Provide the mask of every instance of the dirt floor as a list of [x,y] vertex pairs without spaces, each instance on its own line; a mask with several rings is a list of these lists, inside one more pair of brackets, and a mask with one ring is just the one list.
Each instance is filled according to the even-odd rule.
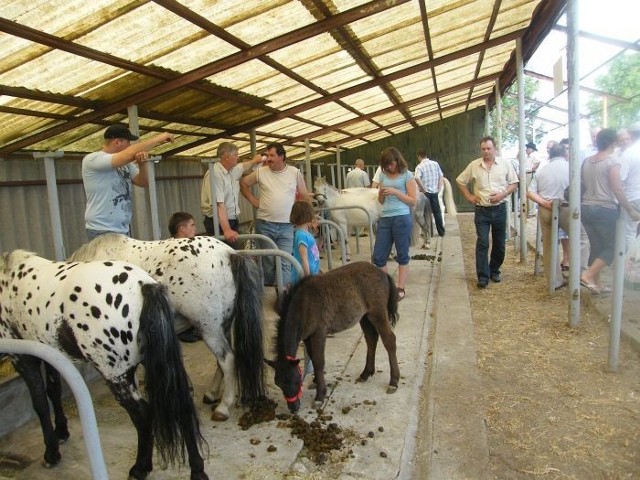
[[617,373],[607,373],[608,325],[600,314],[583,302],[581,323],[574,330],[567,325],[568,303],[566,291],[551,297],[547,294],[544,277],[533,275],[533,253],[529,253],[528,264],[521,264],[512,247],[508,247],[501,284],[491,283],[486,290],[477,289],[474,263],[475,233],[472,215],[458,215],[477,346],[478,365],[480,371],[492,473],[498,479],[558,478],[567,479],[615,479],[640,478],[640,356],[623,340],[620,351],[620,367]]

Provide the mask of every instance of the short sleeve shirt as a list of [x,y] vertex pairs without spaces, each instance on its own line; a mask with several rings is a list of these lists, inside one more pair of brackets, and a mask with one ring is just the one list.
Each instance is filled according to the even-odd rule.
[[497,192],[501,193],[505,192],[510,184],[519,183],[514,169],[510,162],[500,157],[496,157],[491,167],[487,168],[482,158],[473,160],[457,178],[456,181],[461,184],[467,186],[473,179],[473,193],[478,199],[478,205],[483,206],[494,206],[505,201],[497,203],[492,203],[489,199],[491,192]]
[[88,230],[107,231],[129,235],[132,215],[132,180],[139,172],[137,166],[131,163],[115,169],[111,165],[113,155],[102,151],[87,154],[82,160],[82,175],[86,198],[85,225]]
[[[392,195],[385,198],[382,208],[381,217],[387,217],[403,215],[408,215],[411,211],[409,206],[403,202],[395,195]],[[407,192],[406,183],[413,178],[413,173],[406,171],[394,178],[390,178],[382,171],[380,175],[380,186],[385,187],[394,188],[399,190],[406,194]]]
[[[320,270],[320,255],[314,237],[307,231],[300,229],[295,229],[293,243],[293,250],[292,255],[302,264],[298,246],[303,245],[307,248],[307,256],[311,275],[317,275]],[[298,274],[295,268],[291,268],[291,282],[293,286],[295,284],[299,281]]]
[[[240,195],[239,181],[243,174],[243,166],[237,165],[230,170],[226,170],[222,164],[219,162],[214,165],[214,172],[216,196],[216,203],[224,203],[228,219],[238,219],[240,215],[239,199]],[[213,216],[212,207],[210,177],[209,170],[204,175],[201,191],[201,210],[204,215],[209,217]]]

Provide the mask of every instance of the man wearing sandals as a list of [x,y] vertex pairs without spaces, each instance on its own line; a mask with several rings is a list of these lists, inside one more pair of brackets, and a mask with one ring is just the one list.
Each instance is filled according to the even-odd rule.
[[[465,198],[475,207],[475,215],[474,220],[477,234],[476,251],[476,268],[478,280],[477,284],[478,288],[487,288],[490,279],[494,282],[500,282],[502,278],[500,271],[505,255],[507,216],[506,200],[518,186],[518,179],[514,170],[509,162],[496,155],[495,140],[491,137],[483,137],[480,144],[483,157],[472,161],[456,179],[457,184]],[[492,246],[489,260],[489,231],[492,235]],[[466,187],[473,181],[473,193]]]

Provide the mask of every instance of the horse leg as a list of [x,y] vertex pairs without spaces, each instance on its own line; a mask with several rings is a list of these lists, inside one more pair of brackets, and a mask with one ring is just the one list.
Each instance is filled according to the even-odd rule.
[[68,422],[63,410],[62,401],[62,387],[61,378],[59,372],[45,361],[46,382],[47,388],[47,395],[51,401],[53,407],[55,422],[55,432],[61,444],[67,441],[70,435],[68,429]]
[[135,369],[133,369],[120,377],[112,381],[107,380],[107,384],[117,401],[127,412],[137,432],[137,453],[135,463],[129,471],[129,479],[141,480],[146,478],[153,468],[152,462],[153,448],[152,421],[148,403],[140,395],[135,386]]
[[364,369],[360,375],[356,380],[356,382],[364,382],[375,373],[375,355],[378,339],[378,333],[366,315],[360,321],[360,325],[364,333],[367,348],[366,363]]
[[205,393],[203,397],[203,403],[208,404],[216,404],[220,402],[221,390],[222,384],[224,377],[219,362],[216,361],[217,366],[212,380],[209,387]]
[[234,355],[230,346],[224,334],[220,330],[219,335],[207,335],[203,338],[206,344],[216,357],[218,365],[211,384],[212,389],[205,393],[205,397],[213,403],[216,398],[215,384],[221,376],[224,382],[223,394],[211,417],[215,421],[226,421],[229,417],[229,409],[234,403],[236,398],[237,386]]
[[394,393],[397,389],[400,376],[396,350],[396,337],[389,322],[387,314],[386,316],[385,314],[384,321],[378,323],[376,327],[381,340],[388,353],[390,369],[390,379],[389,386],[386,393]]
[[349,239],[348,232],[347,223],[338,223],[339,227],[343,234],[342,238],[345,240],[345,252],[346,258],[343,260],[346,262],[350,262],[351,260],[351,254],[349,244]]
[[316,394],[314,403],[321,404],[325,399],[327,391],[327,387],[324,374],[325,362],[325,353],[326,335],[323,334],[316,333],[304,341],[312,361],[314,369],[314,378],[316,385]]
[[23,378],[29,390],[31,396],[33,407],[39,419],[44,439],[45,446],[44,463],[45,467],[50,467],[59,463],[61,458],[59,450],[59,440],[51,421],[49,405],[46,395],[45,385],[41,373],[41,360],[29,355],[18,355],[13,363],[16,370]]

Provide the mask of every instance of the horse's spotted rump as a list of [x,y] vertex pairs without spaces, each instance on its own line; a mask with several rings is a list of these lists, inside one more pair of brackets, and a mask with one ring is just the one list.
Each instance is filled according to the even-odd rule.
[[127,272],[123,272],[114,276],[112,279],[113,283],[116,284],[120,283],[121,284],[125,284],[127,281],[128,277],[128,273]]

